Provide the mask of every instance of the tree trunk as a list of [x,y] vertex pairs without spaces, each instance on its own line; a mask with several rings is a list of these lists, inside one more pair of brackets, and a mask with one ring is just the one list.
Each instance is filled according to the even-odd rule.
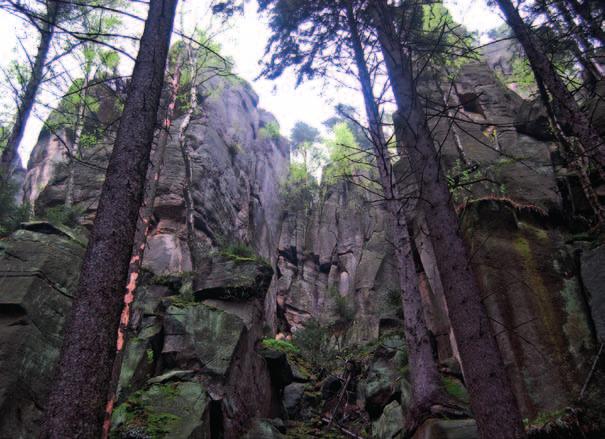
[[107,439],[110,433],[112,412],[117,398],[117,389],[126,346],[128,339],[128,331],[132,313],[131,306],[135,299],[135,295],[142,266],[147,239],[150,231],[157,189],[164,163],[165,152],[168,144],[180,87],[182,60],[178,59],[174,67],[165,117],[162,123],[162,129],[158,137],[156,146],[147,175],[147,181],[144,199],[136,229],[135,242],[129,268],[128,278],[118,332],[116,352],[108,394],[104,420],[102,438]]
[[178,141],[184,163],[185,171],[184,197],[186,213],[187,241],[190,252],[191,259],[192,271],[195,272],[200,266],[200,260],[199,247],[196,236],[194,221],[195,207],[191,187],[192,189],[193,170],[191,160],[191,151],[186,136],[192,117],[198,107],[197,93],[198,69],[190,42],[186,48],[188,55],[188,59],[189,67],[192,71],[188,110],[179,128]]
[[510,0],[496,0],[508,23],[511,27],[516,37],[522,45],[527,56],[535,76],[541,79],[552,97],[555,114],[561,121],[561,125],[570,130],[571,134],[579,139],[587,152],[598,164],[601,168],[605,168],[605,144],[591,124],[588,118],[580,108],[573,95],[569,92],[542,48],[539,47],[539,41],[533,37],[530,29],[523,21],[518,11]]
[[9,181],[14,171],[20,166],[18,150],[24,135],[27,122],[34,105],[38,90],[43,78],[44,70],[55,28],[55,23],[60,11],[60,3],[53,0],[50,0],[44,21],[40,25],[41,31],[40,40],[31,74],[17,108],[15,121],[0,159],[0,178],[4,181]]
[[[591,43],[585,36],[582,29],[578,28],[574,20],[572,15],[562,0],[557,0],[554,5],[554,14],[551,10],[548,5],[544,5],[545,11],[559,34],[564,35],[566,31],[570,37],[570,41],[571,49],[576,59],[581,65],[590,82],[594,83],[603,78],[603,69],[594,59],[594,47]],[[556,15],[561,16],[564,25],[559,25]]]
[[90,240],[84,259],[71,313],[65,327],[65,333],[53,389],[48,400],[45,423],[41,437],[45,439],[93,438],[101,436],[104,410],[115,355],[116,339],[124,299],[130,260],[133,248],[137,221],[144,194],[144,185],[155,128],[168,50],[177,0],[151,0],[128,95],[108,167]]
[[[580,142],[575,139],[571,139],[567,138],[562,128],[556,119],[553,107],[548,97],[547,91],[543,82],[540,78],[536,78],[536,84],[542,100],[545,104],[546,111],[551,128],[558,142],[563,157],[566,157],[568,165],[577,172],[583,192],[591,207],[595,216],[596,225],[602,225],[605,221],[605,212],[591,183],[588,171],[589,170],[588,157]],[[601,178],[605,179],[605,169],[597,169]]]
[[395,119],[398,139],[404,143],[411,167],[417,178],[421,195],[418,203],[424,210],[444,289],[444,293],[452,328],[459,351],[466,384],[470,395],[471,405],[481,437],[492,439],[511,439],[521,437],[524,431],[521,415],[515,401],[499,350],[492,332],[488,315],[483,305],[479,286],[471,267],[469,253],[461,233],[457,215],[453,207],[447,183],[443,174],[422,106],[416,91],[410,55],[404,51],[392,22],[389,8],[385,0],[377,0],[373,11],[375,24],[398,109]]
[[[580,17],[582,22],[592,37],[600,42],[601,46],[605,46],[605,30],[603,30],[603,20],[594,19],[591,12],[591,6],[589,1],[584,1],[585,4],[581,4],[576,0],[566,0],[574,12]],[[603,11],[603,6],[601,6],[601,14]]]
[[373,89],[357,24],[351,3],[347,2],[347,19],[360,83],[362,88],[372,144],[375,152],[380,181],[390,217],[391,230],[393,237],[399,275],[404,318],[404,332],[409,357],[413,407],[409,412],[420,417],[429,414],[432,405],[445,402],[444,392],[442,390],[441,379],[432,347],[423,309],[419,286],[419,279],[413,257],[411,241],[403,203],[396,184],[397,180],[394,174],[377,104],[374,96]]
[[80,142],[84,127],[84,121],[86,114],[86,101],[88,96],[90,68],[86,68],[85,74],[82,86],[82,94],[80,98],[80,102],[78,108],[78,112],[74,128],[74,133],[70,157],[69,158],[69,167],[68,178],[66,186],[65,200],[64,204],[66,208],[70,208],[73,206],[74,198],[75,174],[75,161],[72,155],[77,156],[79,160],[83,158]]

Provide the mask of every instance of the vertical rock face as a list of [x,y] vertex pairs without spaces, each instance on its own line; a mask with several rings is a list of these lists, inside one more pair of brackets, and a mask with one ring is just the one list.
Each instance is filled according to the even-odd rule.
[[58,357],[65,317],[69,310],[72,295],[78,279],[80,261],[86,248],[55,227],[30,228],[34,230],[19,230],[9,239],[0,241],[0,438],[27,438],[36,437],[49,388],[54,365]]
[[[279,192],[288,170],[289,151],[284,140],[262,128],[276,119],[258,107],[258,98],[247,83],[236,79],[215,78],[197,91],[203,103],[201,113],[195,115],[186,134],[191,150],[195,237],[205,255],[196,273],[192,273],[190,250],[187,244],[184,195],[185,183],[184,161],[177,141],[181,119],[175,120],[157,193],[152,228],[145,257],[145,272],[139,290],[119,388],[119,398],[114,419],[114,437],[169,437],[174,438],[241,437],[251,419],[280,415],[280,384],[273,383],[264,359],[256,353],[256,345],[265,332],[265,300],[270,311],[276,298],[267,293],[271,283],[281,215]],[[78,268],[84,247],[52,225],[42,222],[36,232],[20,231],[3,243],[0,292],[2,324],[1,358],[5,365],[0,383],[2,419],[0,437],[35,437],[61,339],[61,329],[70,304],[69,288],[77,281]],[[64,204],[69,175],[66,150],[70,145],[69,132],[52,134],[44,132],[33,152],[25,184],[25,196],[41,215]],[[93,220],[111,144],[110,136],[86,151],[76,164],[73,199],[83,235]],[[13,336],[22,335],[17,343]]]
[[288,331],[300,329],[306,320],[313,319],[326,326],[333,326],[341,342],[346,344],[372,340],[379,336],[381,325],[386,326],[398,318],[399,308],[398,302],[399,298],[396,268],[393,264],[393,250],[389,242],[385,225],[385,211],[379,207],[372,194],[343,182],[326,188],[310,212],[300,206],[293,206],[286,212],[280,236],[278,266],[280,277],[276,284],[279,308],[279,315],[283,316],[282,329]]

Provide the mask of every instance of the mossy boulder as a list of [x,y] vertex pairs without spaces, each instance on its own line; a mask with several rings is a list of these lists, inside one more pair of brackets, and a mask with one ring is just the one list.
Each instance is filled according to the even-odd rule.
[[203,304],[193,302],[185,306],[179,305],[169,305],[164,316],[164,344],[162,350],[162,356],[170,355],[176,363],[184,367],[194,364],[213,374],[222,376],[226,374],[232,361],[241,337],[246,331],[246,327],[243,321],[235,315]]
[[280,439],[285,438],[278,429],[275,424],[272,420],[262,419],[255,419],[252,423],[252,425],[250,429],[242,439]]
[[206,259],[201,268],[194,278],[193,286],[194,290],[194,295],[198,300],[215,299],[230,301],[241,301],[255,298],[264,299],[273,275],[273,270],[267,262],[257,257],[230,255],[221,255]]
[[79,268],[85,248],[79,242],[67,234],[45,223],[39,223],[38,231],[19,230],[6,239],[0,240],[0,437],[36,437],[39,424],[42,415],[40,407],[44,406],[55,364],[58,358],[64,323],[71,305],[71,299],[78,280]]
[[392,335],[383,338],[373,352],[370,361],[367,376],[361,384],[361,391],[364,397],[365,401],[366,410],[373,419],[377,419],[381,414],[386,405],[392,401],[400,398],[402,391],[401,383],[404,374],[406,361],[405,346],[402,338],[397,335]]
[[404,416],[401,405],[397,401],[393,401],[385,407],[382,415],[372,426],[372,438],[379,439],[391,439],[395,438],[398,439],[403,437]]
[[118,406],[114,412],[112,420],[112,438],[119,439],[133,437],[134,434],[151,439],[169,438],[174,439],[195,439],[207,437],[202,433],[209,428],[205,418],[209,400],[204,386],[196,382],[170,382],[153,384],[146,388],[133,394],[122,404]]

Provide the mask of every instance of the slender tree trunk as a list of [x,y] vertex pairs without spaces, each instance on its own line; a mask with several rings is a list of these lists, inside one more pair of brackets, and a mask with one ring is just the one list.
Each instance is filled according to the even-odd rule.
[[556,117],[560,118],[561,122],[583,145],[588,154],[593,157],[601,168],[605,167],[605,144],[591,124],[586,114],[581,110],[574,97],[568,90],[543,50],[539,46],[539,41],[533,37],[530,29],[523,21],[518,11],[510,0],[496,0],[508,23],[511,27],[516,37],[522,45],[527,56],[535,76],[541,78],[552,98]]
[[116,340],[124,298],[131,255],[133,250],[137,221],[144,194],[145,180],[155,128],[168,50],[177,0],[151,0],[128,95],[108,167],[90,240],[84,259],[71,313],[65,327],[65,333],[53,389],[48,400],[45,423],[41,437],[45,439],[93,438],[101,436],[105,404],[115,355]]
[[351,3],[347,2],[347,19],[360,83],[362,88],[372,143],[376,157],[380,180],[390,218],[391,231],[393,235],[400,284],[404,318],[404,331],[409,359],[413,406],[409,413],[419,418],[430,414],[431,406],[444,403],[446,399],[441,384],[441,379],[432,347],[423,309],[419,286],[419,280],[412,252],[411,239],[405,215],[404,205],[399,193],[381,121],[379,110],[375,99],[370,75],[367,66],[358,27]]
[[[565,5],[562,0],[557,0],[554,5],[554,14],[551,10],[548,5],[544,5],[545,10],[550,20],[559,34],[564,34],[566,31],[570,37],[571,50],[574,56],[583,69],[585,74],[589,77],[591,81],[595,82],[603,77],[603,70],[599,63],[594,62],[594,47],[588,40],[583,33],[583,29],[579,29],[574,21],[573,17]],[[564,24],[559,24],[559,21],[555,15],[559,14]]]
[[521,437],[524,431],[521,415],[515,400],[481,295],[478,283],[471,267],[469,253],[461,233],[458,218],[453,207],[447,183],[440,164],[423,108],[416,91],[410,55],[404,51],[391,18],[390,10],[385,0],[376,0],[376,5],[373,9],[375,24],[398,109],[395,120],[398,138],[404,144],[412,170],[415,174],[420,188],[419,204],[424,210],[444,289],[444,293],[452,328],[457,342],[466,383],[470,395],[471,405],[481,437],[487,439],[511,439]]
[[[89,82],[89,71],[86,71],[82,87],[82,94],[80,98],[80,102],[78,108],[78,112],[74,129],[73,144],[72,142],[71,155],[77,155],[78,159],[82,159],[82,155],[80,141],[84,127],[84,119],[86,115],[86,101],[88,96]],[[69,167],[68,178],[66,186],[65,200],[64,204],[66,208],[70,208],[73,206],[74,198],[75,176],[75,160],[71,157],[69,157]]]
[[[605,212],[591,183],[588,173],[589,166],[588,161],[588,157],[581,144],[573,139],[567,138],[563,130],[556,119],[553,108],[547,94],[547,90],[541,78],[536,77],[536,84],[542,100],[545,104],[546,112],[553,132],[559,144],[562,154],[567,160],[569,166],[577,171],[581,187],[594,213],[597,225],[602,225],[605,221]],[[605,179],[605,170],[601,169],[597,169],[601,178]]]
[[151,229],[151,222],[157,190],[164,163],[165,152],[168,144],[180,87],[182,61],[180,57],[175,64],[170,85],[170,93],[162,126],[147,175],[147,181],[144,199],[136,229],[135,242],[129,268],[128,278],[118,332],[116,347],[116,355],[113,366],[111,381],[109,386],[102,438],[107,439],[110,433],[112,412],[117,398],[117,390],[128,337],[128,331],[132,313],[131,306],[135,299],[135,295],[142,266],[144,254],[148,236]]
[[[581,4],[576,0],[566,0],[574,12],[580,17],[582,22],[592,37],[600,42],[601,46],[605,46],[605,31],[603,28],[603,16],[600,20],[593,18],[591,12],[591,6],[588,1],[583,2],[586,4]],[[604,8],[601,5],[601,14]]]
[[17,108],[17,112],[15,121],[0,159],[0,177],[4,181],[9,181],[14,171],[20,166],[18,150],[24,135],[27,122],[34,105],[38,90],[43,78],[44,70],[55,28],[55,23],[60,12],[60,3],[53,0],[48,0],[48,7],[45,19],[40,25],[41,31],[40,40],[31,74]]
[[198,107],[197,93],[198,69],[191,44],[188,44],[187,47],[189,68],[192,70],[191,81],[191,86],[189,98],[189,108],[179,128],[178,140],[182,156],[184,162],[185,172],[184,197],[186,213],[187,240],[190,251],[192,268],[194,272],[200,267],[200,260],[199,247],[197,241],[194,222],[195,207],[192,192],[193,170],[191,160],[191,151],[186,136],[192,117]]

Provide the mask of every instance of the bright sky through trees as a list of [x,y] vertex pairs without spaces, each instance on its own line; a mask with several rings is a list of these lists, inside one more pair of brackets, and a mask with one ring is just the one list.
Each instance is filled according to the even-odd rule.
[[[326,84],[319,80],[309,81],[296,88],[294,75],[290,70],[276,80],[255,80],[260,70],[259,61],[263,56],[266,43],[270,33],[266,23],[266,18],[258,15],[256,2],[250,1],[246,2],[244,17],[237,17],[227,26],[215,17],[209,21],[209,0],[188,0],[181,2],[183,20],[177,17],[177,28],[182,21],[185,28],[190,30],[196,21],[203,27],[212,29],[211,33],[223,47],[223,53],[234,60],[236,72],[245,79],[253,84],[254,91],[259,94],[261,107],[273,113],[280,123],[282,133],[288,134],[296,121],[300,120],[322,129],[322,122],[334,115],[335,104],[344,103],[361,108],[362,104],[358,93],[332,84]],[[498,11],[487,7],[485,0],[444,0],[456,20],[472,31],[483,33],[502,24]],[[18,56],[23,56],[22,51],[15,50],[20,46],[16,37],[20,37],[28,49],[35,47],[36,39],[28,37],[36,33],[31,29],[26,29],[24,23],[0,10],[0,65],[5,66]],[[41,118],[45,118],[48,113],[43,106],[38,105],[28,124],[25,138],[19,151],[25,163],[35,143],[42,124]],[[3,88],[0,91],[0,104],[4,110],[12,111],[9,89]],[[38,98],[43,104],[50,105],[56,104],[49,92],[43,93]]]

